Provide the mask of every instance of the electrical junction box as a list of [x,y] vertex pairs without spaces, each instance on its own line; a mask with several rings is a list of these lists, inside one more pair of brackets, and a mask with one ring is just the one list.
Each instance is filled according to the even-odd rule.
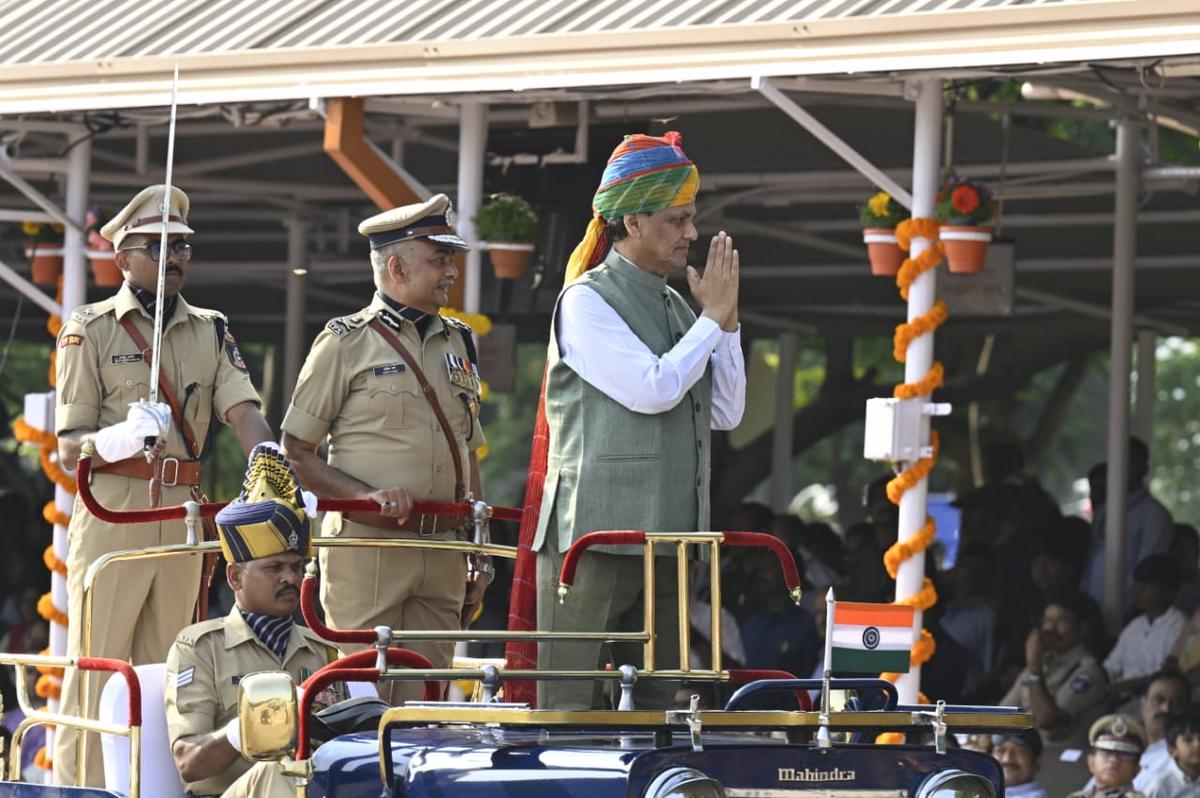
[[921,458],[923,448],[920,439],[926,402],[920,399],[872,398],[867,401],[864,437],[864,458],[872,461],[901,462],[912,462]]

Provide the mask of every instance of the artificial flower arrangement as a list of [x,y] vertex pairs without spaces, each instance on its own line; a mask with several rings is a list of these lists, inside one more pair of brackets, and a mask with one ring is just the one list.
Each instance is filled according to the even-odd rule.
[[894,230],[899,223],[909,216],[908,210],[885,191],[878,191],[863,204],[860,211],[860,220],[863,225],[863,240],[867,245],[872,274],[883,276],[895,275],[904,259],[905,253],[897,245]]
[[950,271],[960,273],[981,272],[993,229],[987,224],[995,215],[995,204],[990,186],[979,182],[956,178],[951,178],[937,194],[935,202],[935,216],[940,224],[939,237],[943,244]]

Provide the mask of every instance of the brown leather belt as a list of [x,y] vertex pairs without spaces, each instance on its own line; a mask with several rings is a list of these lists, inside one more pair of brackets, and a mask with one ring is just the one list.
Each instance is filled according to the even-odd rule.
[[377,528],[414,533],[427,537],[440,533],[459,529],[466,525],[467,521],[463,517],[420,514],[410,516],[403,525],[397,525],[397,519],[388,517],[373,513],[363,513],[356,512],[344,514],[346,520]]
[[149,463],[140,455],[113,463],[107,463],[94,469],[97,473],[114,474],[148,481],[157,476],[163,486],[168,487],[177,485],[200,486],[202,473],[202,463],[195,461],[182,461],[173,457],[162,458]]

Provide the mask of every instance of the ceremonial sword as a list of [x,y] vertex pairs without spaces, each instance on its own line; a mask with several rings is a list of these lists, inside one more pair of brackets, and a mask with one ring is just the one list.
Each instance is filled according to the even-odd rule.
[[[158,265],[152,346],[152,355],[149,402],[157,404],[159,395],[159,378],[161,371],[161,355],[164,319],[164,295],[165,273],[168,256],[168,227],[170,219],[173,161],[177,112],[177,93],[180,67],[175,63],[172,84],[169,127],[163,198],[161,207],[162,217]],[[156,468],[149,485],[151,507],[158,507],[161,491],[161,482]],[[157,438],[148,435],[144,443],[144,452],[147,462],[154,462],[158,456],[156,448]]]

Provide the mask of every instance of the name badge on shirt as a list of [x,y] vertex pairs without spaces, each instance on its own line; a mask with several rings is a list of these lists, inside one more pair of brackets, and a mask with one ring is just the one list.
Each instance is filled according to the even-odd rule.
[[474,394],[478,394],[480,390],[480,381],[474,365],[468,360],[448,352],[445,356],[446,360],[448,377],[451,384],[459,388],[469,391]]
[[405,372],[407,366],[403,363],[395,363],[374,367],[373,372],[374,376],[387,376]]
[[111,364],[115,365],[137,363],[144,362],[144,355],[140,352],[136,353],[116,354],[111,356]]

